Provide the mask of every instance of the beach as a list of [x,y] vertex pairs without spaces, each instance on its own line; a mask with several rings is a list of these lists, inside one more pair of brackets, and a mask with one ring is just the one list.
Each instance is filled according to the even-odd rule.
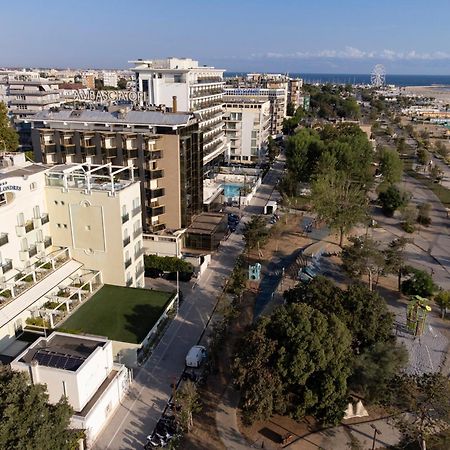
[[407,86],[402,88],[402,92],[417,96],[428,97],[433,97],[445,103],[450,103],[450,85],[445,85],[437,86],[436,84],[431,86]]

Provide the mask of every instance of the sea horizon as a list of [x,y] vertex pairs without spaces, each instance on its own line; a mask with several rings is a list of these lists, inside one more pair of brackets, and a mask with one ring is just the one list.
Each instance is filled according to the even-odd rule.
[[[320,73],[287,72],[289,76],[295,78],[299,77],[308,83],[321,83],[344,84],[370,84],[371,75],[369,74]],[[386,74],[386,84],[394,85],[403,87],[408,86],[450,86],[450,75],[434,75],[390,74]],[[224,76],[229,77],[247,75],[245,74],[254,72],[225,72]],[[275,72],[265,72],[268,73],[277,73]]]

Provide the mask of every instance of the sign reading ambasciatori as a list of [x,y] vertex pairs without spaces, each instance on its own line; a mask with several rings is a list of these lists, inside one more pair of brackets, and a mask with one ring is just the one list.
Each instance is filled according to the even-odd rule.
[[137,102],[143,100],[143,92],[128,91],[100,90],[81,89],[79,90],[75,90],[71,93],[75,101],[107,102],[112,101],[123,101],[136,103]]

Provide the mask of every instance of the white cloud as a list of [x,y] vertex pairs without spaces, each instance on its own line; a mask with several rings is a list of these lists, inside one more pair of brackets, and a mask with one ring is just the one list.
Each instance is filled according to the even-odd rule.
[[415,50],[411,50],[403,52],[390,49],[384,49],[380,51],[373,50],[369,51],[362,50],[352,46],[346,46],[343,50],[327,49],[312,52],[306,51],[299,51],[288,53],[275,52],[257,53],[251,55],[250,59],[349,59],[360,60],[381,59],[393,61],[404,60],[446,60],[450,59],[450,53],[442,51],[426,52],[422,53]]

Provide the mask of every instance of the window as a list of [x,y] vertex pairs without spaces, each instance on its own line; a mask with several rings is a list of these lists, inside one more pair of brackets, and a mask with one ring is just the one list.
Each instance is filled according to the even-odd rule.
[[61,224],[59,223],[57,223],[57,227],[60,228],[61,228]]
[[57,205],[60,203],[56,200],[54,200],[54,204]]
[[86,231],[90,231],[91,230],[91,226],[90,225],[86,225],[85,228]]
[[67,228],[67,224],[65,224],[63,225],[66,230]]

